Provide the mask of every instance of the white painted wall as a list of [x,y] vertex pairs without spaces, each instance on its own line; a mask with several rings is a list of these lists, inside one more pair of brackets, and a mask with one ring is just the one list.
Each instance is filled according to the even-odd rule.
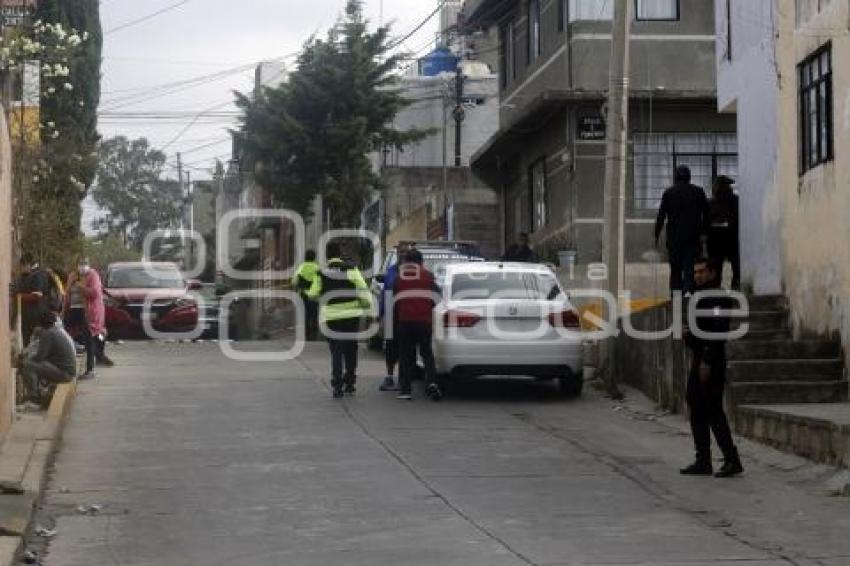
[[718,105],[722,112],[738,112],[739,176],[736,184],[741,204],[741,236],[743,281],[752,284],[756,294],[771,294],[782,292],[781,209],[778,176],[779,97],[774,33],[775,9],[774,0],[731,0],[732,27],[731,60],[727,57],[727,0],[718,0],[715,4],[717,25]]

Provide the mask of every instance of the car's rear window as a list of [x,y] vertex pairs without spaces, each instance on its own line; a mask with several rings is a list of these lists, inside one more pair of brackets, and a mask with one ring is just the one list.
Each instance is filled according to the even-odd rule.
[[553,300],[561,295],[561,290],[556,278],[551,274],[504,271],[502,272],[472,273],[455,274],[451,280],[451,298],[455,300],[498,299],[521,300]]
[[107,275],[106,287],[112,289],[132,289],[136,288],[143,289],[147,288],[158,289],[176,289],[184,287],[185,283],[180,272],[176,267],[159,266],[114,268]]

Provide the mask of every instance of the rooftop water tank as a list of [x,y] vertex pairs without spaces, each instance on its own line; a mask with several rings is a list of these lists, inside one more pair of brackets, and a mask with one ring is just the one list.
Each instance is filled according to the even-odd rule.
[[420,67],[420,74],[423,76],[436,76],[442,73],[455,73],[457,69],[458,59],[451,50],[445,47],[439,47],[419,61]]

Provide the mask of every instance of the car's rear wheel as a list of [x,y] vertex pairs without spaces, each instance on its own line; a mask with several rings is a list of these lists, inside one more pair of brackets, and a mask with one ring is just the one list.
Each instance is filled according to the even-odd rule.
[[571,398],[576,398],[581,396],[583,391],[584,381],[582,375],[576,375],[571,372],[559,378],[559,389],[562,395]]

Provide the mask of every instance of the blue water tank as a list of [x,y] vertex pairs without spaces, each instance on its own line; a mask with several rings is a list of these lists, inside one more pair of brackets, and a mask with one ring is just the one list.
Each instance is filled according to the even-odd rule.
[[420,74],[424,76],[436,76],[445,72],[454,73],[456,72],[459,60],[450,49],[443,47],[439,47],[419,61],[420,69]]

